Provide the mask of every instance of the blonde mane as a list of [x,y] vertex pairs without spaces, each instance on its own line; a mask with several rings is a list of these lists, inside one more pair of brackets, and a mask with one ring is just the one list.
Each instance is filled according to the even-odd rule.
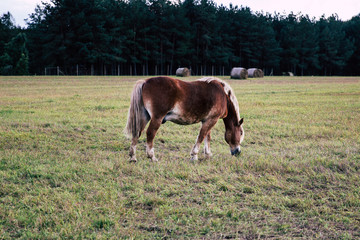
[[233,105],[236,112],[237,120],[240,121],[240,117],[239,106],[238,102],[233,90],[232,89],[229,84],[222,80],[218,78],[214,77],[204,77],[202,78],[197,80],[199,81],[203,81],[209,83],[213,81],[217,81],[221,83],[222,84],[224,88],[224,92],[229,96],[230,100]]

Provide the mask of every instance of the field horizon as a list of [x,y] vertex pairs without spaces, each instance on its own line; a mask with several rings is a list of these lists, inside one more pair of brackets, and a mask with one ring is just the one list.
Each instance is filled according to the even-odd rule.
[[[213,129],[211,147],[213,157],[207,160],[200,151],[199,161],[191,162],[189,153],[196,139],[200,125],[181,126],[168,122],[160,127],[154,142],[158,163],[148,161],[145,152],[145,133],[141,136],[137,149],[137,163],[130,163],[128,154],[130,142],[123,134],[130,102],[130,95],[135,81],[148,77],[56,76],[24,76],[12,77],[0,76],[0,239],[245,239],[360,239],[360,77],[267,77],[258,79],[232,80],[227,77],[218,76],[229,83],[235,92],[239,103],[240,114],[244,119],[245,137],[240,158],[232,157],[224,138],[224,125],[221,119]],[[191,82],[200,77],[180,78]]]

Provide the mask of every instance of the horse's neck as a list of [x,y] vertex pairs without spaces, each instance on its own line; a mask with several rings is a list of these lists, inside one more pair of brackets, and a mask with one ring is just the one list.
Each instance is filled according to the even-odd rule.
[[224,123],[226,128],[231,128],[236,124],[238,120],[237,119],[237,114],[233,105],[231,101],[228,98],[227,107],[228,113],[226,117],[224,118],[223,119]]

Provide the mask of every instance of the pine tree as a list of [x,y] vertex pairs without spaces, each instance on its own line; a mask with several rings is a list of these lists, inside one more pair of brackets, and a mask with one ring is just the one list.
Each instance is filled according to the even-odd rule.
[[316,73],[319,68],[319,58],[318,53],[319,49],[318,44],[318,31],[314,21],[310,20],[309,16],[300,16],[298,25],[297,25],[299,36],[300,44],[298,49],[299,63],[298,65],[300,69],[302,76]]
[[14,74],[17,75],[28,75],[29,71],[28,70],[29,66],[29,62],[28,55],[24,53],[22,53],[20,58],[17,62],[14,70]]
[[14,66],[14,62],[13,58],[17,58],[17,56],[12,56],[11,53],[13,47],[11,42],[15,41],[15,36],[21,31],[14,25],[14,20],[10,12],[6,12],[8,13],[3,14],[1,18],[0,19],[0,75],[9,75],[13,74]]
[[346,23],[345,28],[346,35],[346,39],[352,43],[353,45],[353,49],[352,53],[347,62],[346,67],[346,73],[349,75],[360,75],[360,14],[359,14]]
[[26,46],[27,39],[25,33],[20,33],[14,37],[5,45],[4,50],[4,54],[0,58],[1,70],[0,68],[1,74],[8,75],[24,75],[28,74],[28,52]]
[[338,19],[338,15],[334,15],[326,19],[323,16],[318,23],[319,27],[319,58],[322,65],[322,70],[324,75],[327,76],[328,75],[341,74],[345,66],[347,61],[351,55],[354,48],[352,42],[346,39],[346,35],[344,29],[344,23]]

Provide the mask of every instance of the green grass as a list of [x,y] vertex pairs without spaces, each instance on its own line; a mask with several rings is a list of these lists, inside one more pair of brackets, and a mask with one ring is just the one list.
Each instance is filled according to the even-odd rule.
[[131,91],[136,77],[0,77],[0,239],[159,239],[163,238],[214,239],[272,238],[281,239],[360,239],[360,78],[276,77],[238,81],[227,80],[235,90],[240,106],[241,116],[245,118],[245,138],[240,158],[232,157],[224,140],[224,127],[221,119],[212,132],[212,158],[205,161],[203,153],[199,155],[200,161],[191,164],[189,154],[200,125],[181,126],[170,123],[162,125],[155,139],[155,150],[160,162],[152,164],[145,156],[145,136],[141,137],[137,153],[138,163],[129,163],[128,150],[130,142],[122,134],[125,125]]

